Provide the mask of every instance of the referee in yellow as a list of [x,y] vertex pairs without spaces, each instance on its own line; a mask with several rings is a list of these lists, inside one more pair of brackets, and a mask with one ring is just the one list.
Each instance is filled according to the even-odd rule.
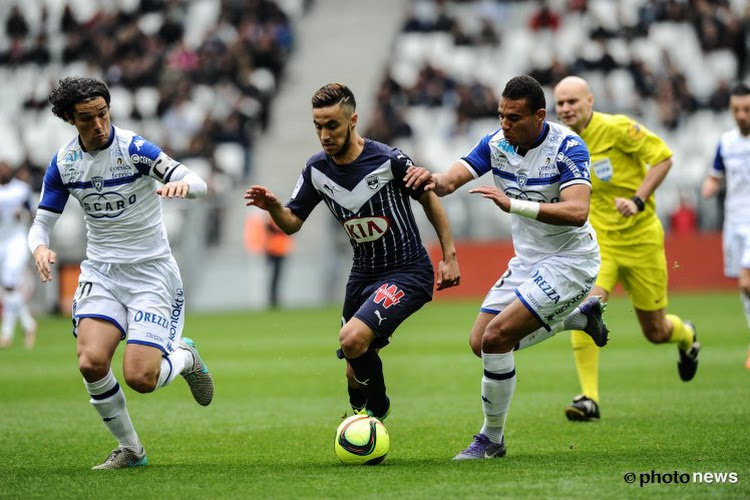
[[[597,233],[602,261],[601,268],[591,295],[600,295],[605,302],[618,281],[629,295],[644,335],[651,343],[677,343],[679,356],[678,373],[683,382],[691,380],[696,373],[700,346],[696,339],[695,328],[691,323],[665,311],[667,304],[667,270],[664,246],[664,231],[656,214],[653,194],[672,166],[672,152],[660,137],[627,116],[606,114],[593,110],[594,97],[586,80],[576,76],[567,76],[553,88],[556,112],[560,121],[578,133],[588,146],[591,158],[591,183],[590,220]],[[583,421],[600,419],[598,384],[598,348],[585,332],[573,331],[571,336],[574,355],[582,391],[564,410],[568,419]]]

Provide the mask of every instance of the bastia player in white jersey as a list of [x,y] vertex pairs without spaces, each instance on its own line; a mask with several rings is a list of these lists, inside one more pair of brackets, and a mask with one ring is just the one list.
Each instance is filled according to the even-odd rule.
[[[731,91],[729,106],[737,126],[721,135],[714,162],[702,187],[702,197],[709,198],[716,194],[724,181],[726,192],[724,203],[723,242],[724,262],[724,272],[726,276],[737,280],[741,300],[747,321],[750,327],[750,87],[743,83],[737,83]],[[750,371],[750,349],[744,366]]]
[[79,135],[58,151],[47,169],[37,214],[28,235],[28,244],[42,283],[52,280],[51,266],[56,260],[55,252],[49,248],[49,235],[69,196],[75,197],[83,209],[87,232],[87,259],[82,262],[78,287],[73,304],[74,334],[77,340],[78,365],[92,404],[119,445],[105,461],[93,469],[114,469],[147,465],[146,453],[129,417],[124,394],[111,369],[112,357],[121,340],[127,339],[123,361],[123,375],[126,383],[137,392],[146,393],[167,385],[179,374],[185,378],[196,401],[204,406],[212,402],[213,382],[192,341],[182,337],[185,299],[179,270],[171,252],[162,216],[160,198],[195,198],[204,196],[207,189],[205,182],[187,168],[132,132],[114,127],[109,118],[110,95],[106,86],[95,78],[64,78],[50,94],[52,113],[76,127]]
[[31,214],[31,188],[28,183],[14,177],[12,167],[3,160],[0,164],[0,279],[2,307],[2,319],[0,329],[0,348],[7,348],[11,345],[17,320],[19,319],[25,333],[25,344],[27,348],[33,348],[36,335],[36,323],[30,312],[21,288],[29,257],[25,242],[28,224]]
[[594,284],[600,265],[599,249],[594,231],[588,221],[590,191],[589,154],[584,142],[572,130],[546,121],[546,104],[543,90],[537,81],[528,76],[517,76],[507,83],[498,107],[501,128],[480,140],[473,150],[442,174],[432,174],[422,167],[414,167],[407,172],[406,187],[423,185],[441,196],[449,194],[468,182],[491,171],[496,185],[478,187],[469,191],[494,202],[500,209],[511,214],[511,230],[516,255],[509,261],[507,269],[489,291],[471,330],[470,344],[474,353],[482,358],[483,372],[481,396],[484,414],[483,426],[470,445],[453,459],[459,460],[503,457],[506,453],[504,427],[516,381],[513,351],[536,344],[563,330],[580,329],[588,333],[599,347],[606,345],[608,330],[602,318],[603,305],[596,296],[583,301]]

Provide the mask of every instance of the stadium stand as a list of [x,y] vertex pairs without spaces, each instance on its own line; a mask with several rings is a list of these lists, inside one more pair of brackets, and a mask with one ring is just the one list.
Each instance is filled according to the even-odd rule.
[[[457,157],[467,152],[480,135],[496,128],[496,101],[507,79],[518,74],[531,74],[543,84],[548,98],[548,113],[554,120],[553,85],[567,74],[581,74],[591,83],[598,110],[632,115],[665,138],[674,151],[675,166],[658,193],[660,216],[665,223],[681,199],[698,205],[697,189],[713,156],[714,141],[723,129],[732,126],[726,110],[728,102],[728,82],[747,76],[747,36],[750,32],[750,8],[742,1],[706,0],[634,0],[626,2],[607,0],[557,0],[518,2],[414,0],[406,14],[378,92],[376,118],[364,134],[392,141],[411,152],[415,160],[433,169],[447,168]],[[497,218],[497,224],[456,224],[461,238],[492,239],[507,233],[507,223],[488,205],[462,191],[463,200],[448,207],[451,220],[465,221],[467,212]],[[702,227],[716,227],[715,206],[702,207]]]
[[[750,7],[742,0],[528,0],[383,0],[376,9],[365,2],[294,0],[115,0],[106,3],[83,0],[9,0],[0,3],[0,74],[0,133],[5,139],[0,157],[28,171],[37,189],[52,152],[71,135],[71,129],[50,113],[46,95],[58,79],[69,74],[87,74],[105,79],[113,91],[113,120],[120,126],[137,130],[195,169],[210,183],[209,203],[187,209],[166,206],[166,220],[178,257],[182,257],[185,283],[198,283],[197,300],[209,308],[242,307],[253,301],[250,291],[225,286],[239,265],[249,267],[236,227],[242,227],[241,189],[247,181],[266,183],[284,197],[290,193],[302,162],[317,148],[306,105],[312,90],[329,81],[346,81],[356,91],[364,135],[399,146],[419,163],[434,169],[444,168],[471,148],[478,137],[497,127],[496,100],[506,81],[515,74],[532,74],[544,84],[553,118],[552,85],[566,74],[579,73],[591,82],[599,110],[631,114],[664,137],[675,152],[675,166],[658,193],[659,215],[668,226],[669,216],[682,200],[697,207],[700,227],[715,227],[720,216],[713,200],[704,205],[696,195],[719,133],[733,124],[726,110],[729,83],[747,76],[747,39],[750,34]],[[329,256],[335,241],[324,215],[315,214],[299,237],[298,250],[290,259],[290,273],[311,286],[294,286],[289,302],[308,304],[330,299],[331,292],[314,290],[316,282],[335,289],[330,270],[338,266]],[[509,234],[507,217],[464,191],[444,200],[458,238],[492,241]],[[67,209],[53,235],[64,260],[79,262],[84,238],[77,207]],[[336,18],[338,34],[348,45],[328,37],[332,15]],[[322,259],[325,265],[309,266],[310,259]],[[431,235],[426,221],[420,222],[427,238]],[[193,231],[183,231],[187,219]],[[361,24],[365,10],[369,24]]]

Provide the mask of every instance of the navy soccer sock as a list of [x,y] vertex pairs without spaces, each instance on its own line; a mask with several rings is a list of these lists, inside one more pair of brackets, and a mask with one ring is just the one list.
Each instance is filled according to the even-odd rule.
[[384,416],[388,409],[389,403],[386,394],[386,390],[382,368],[382,362],[375,350],[371,347],[366,353],[357,358],[346,358],[354,372],[355,377],[361,388],[366,398],[368,411],[369,409],[375,417]]

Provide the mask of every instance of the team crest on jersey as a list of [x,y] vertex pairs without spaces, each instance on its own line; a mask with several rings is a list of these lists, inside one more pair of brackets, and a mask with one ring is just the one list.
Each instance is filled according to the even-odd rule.
[[395,285],[385,283],[380,286],[375,295],[374,302],[378,304],[382,303],[383,307],[387,309],[393,305],[398,304],[405,294],[406,293]]
[[520,188],[523,188],[526,184],[528,178],[529,177],[525,174],[522,173],[517,175],[517,183]]
[[91,181],[93,186],[98,192],[102,191],[104,181],[103,177],[99,176],[94,176],[96,177],[92,177]]
[[372,190],[377,190],[380,184],[380,180],[377,174],[369,175],[366,179],[367,186]]
[[350,238],[358,243],[364,243],[378,240],[389,230],[389,223],[387,219],[383,217],[362,217],[360,218],[354,218],[344,221],[343,225],[347,232]]

